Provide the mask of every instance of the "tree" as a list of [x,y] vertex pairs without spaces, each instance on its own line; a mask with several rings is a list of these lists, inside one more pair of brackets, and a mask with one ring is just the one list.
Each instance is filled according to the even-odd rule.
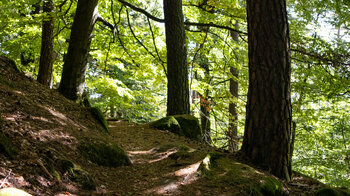
[[184,25],[184,19],[182,9],[182,0],[163,0],[164,6],[165,29],[166,35],[167,57],[167,77],[168,81],[167,96],[167,115],[186,114],[190,113],[189,95],[188,72],[187,65],[186,42],[185,32]]
[[249,157],[252,162],[271,172],[278,177],[289,180],[291,176],[291,158],[290,154],[291,146],[291,122],[292,118],[291,103],[291,70],[289,48],[289,31],[286,8],[286,1],[274,0],[263,0],[259,1],[247,0],[248,33],[249,69],[249,84],[246,111],[246,118],[244,138],[242,149],[243,153]]
[[53,14],[54,8],[53,1],[51,0],[44,0],[43,3],[43,12],[48,15],[43,19],[42,30],[42,38],[41,51],[39,69],[37,81],[42,84],[46,86],[50,87],[51,83],[53,65],[54,61],[54,18]]
[[[237,151],[238,149],[238,128],[237,124],[238,118],[237,105],[236,101],[232,102],[233,101],[230,101],[229,106],[229,112],[231,116],[230,120],[229,121],[229,127],[228,131],[229,137],[228,145],[229,151]],[[237,100],[238,98],[238,76],[239,72],[238,69],[233,66],[231,67],[230,68],[230,73],[233,77],[230,78],[230,95],[231,93],[233,99]],[[230,31],[231,38],[236,42],[240,41],[239,40],[239,35],[238,33],[234,31]],[[238,21],[236,21],[235,26],[237,30],[238,28]]]
[[63,70],[60,85],[58,91],[67,98],[72,100],[76,100],[82,95],[84,88],[85,75],[86,71],[87,60],[89,52],[93,28],[98,18],[98,0],[79,0],[74,18],[69,41],[69,46],[65,61],[63,66]]

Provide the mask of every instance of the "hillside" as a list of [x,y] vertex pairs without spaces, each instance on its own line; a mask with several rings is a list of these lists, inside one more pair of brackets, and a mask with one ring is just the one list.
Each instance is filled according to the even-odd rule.
[[[105,133],[100,123],[94,118],[89,109],[78,105],[66,99],[54,90],[50,90],[15,70],[15,64],[8,59],[0,56],[0,190],[11,186],[35,195],[187,195],[313,195],[315,191],[325,186],[314,180],[295,173],[292,183],[285,183],[266,173],[247,165],[241,156],[227,153],[204,144],[169,132],[153,129],[147,124],[137,124],[125,121],[109,121],[110,133]],[[113,149],[121,150],[117,146],[121,146],[127,152],[132,164],[128,166],[128,160],[118,159],[113,159],[114,154],[109,152],[107,147],[99,151],[98,147],[109,146]],[[94,159],[83,153],[83,147],[88,147],[101,157]],[[103,161],[95,161],[99,158]]]

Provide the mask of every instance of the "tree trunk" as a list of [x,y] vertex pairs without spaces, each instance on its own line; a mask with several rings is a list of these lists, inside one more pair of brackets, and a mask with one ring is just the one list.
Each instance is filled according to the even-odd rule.
[[[231,116],[230,120],[229,121],[229,128],[228,133],[229,137],[228,144],[228,149],[231,153],[238,150],[238,125],[237,123],[238,119],[237,106],[236,102],[230,102],[229,105],[229,112]],[[230,93],[235,100],[238,100],[238,76],[239,72],[233,65],[230,69],[230,72],[234,78],[230,78]],[[232,38],[235,42],[239,42],[239,36],[237,32],[231,30],[230,34]],[[238,28],[238,22],[237,20],[235,26],[237,30]]]
[[51,85],[52,76],[52,72],[54,60],[54,18],[53,14],[54,8],[53,1],[51,0],[44,0],[43,3],[43,12],[48,16],[43,19],[42,30],[42,37],[41,52],[39,68],[38,76],[37,81],[42,84],[48,87],[52,86]]
[[186,44],[186,40],[184,26],[184,22],[182,8],[182,0],[164,0],[164,10],[165,26],[166,34],[167,56],[168,89],[167,102],[167,115],[186,114],[190,114],[189,93],[188,74],[187,63]]
[[278,177],[289,181],[291,176],[291,122],[292,118],[291,103],[291,72],[289,48],[289,31],[285,0],[261,0],[259,1],[247,0],[248,37],[249,65],[249,84],[246,113],[245,131],[242,152],[248,156],[252,162],[271,172]]
[[[201,126],[205,140],[206,142],[210,144],[212,143],[211,137],[211,133],[210,115],[210,108],[209,91],[208,87],[210,87],[208,85],[204,95],[200,95],[200,112]],[[205,55],[201,55],[200,61],[201,60],[200,64],[201,68],[203,68],[205,72],[205,76],[204,80],[209,83],[210,77],[209,79],[210,75],[209,64],[207,59]]]
[[68,50],[65,61],[63,66],[63,70],[60,85],[58,90],[62,94],[67,98],[72,100],[76,100],[81,97],[84,89],[84,85],[87,62],[90,47],[92,31],[98,17],[98,0],[79,0],[71,31]]

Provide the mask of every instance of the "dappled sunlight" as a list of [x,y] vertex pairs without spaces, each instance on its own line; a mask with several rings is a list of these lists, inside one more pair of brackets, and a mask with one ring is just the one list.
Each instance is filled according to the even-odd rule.
[[12,92],[16,93],[16,94],[24,96],[26,94],[22,92],[17,90],[13,90]]
[[34,117],[36,116],[30,118],[34,120],[39,120],[47,123],[51,123],[53,122],[47,119],[48,118],[40,117]]
[[[152,148],[152,149],[144,151],[126,151],[133,163],[154,163],[163,160],[167,158],[172,154],[176,153],[179,150],[174,149],[170,149],[164,152],[157,153],[157,149],[159,148]],[[152,157],[147,157],[147,156],[151,156]],[[135,157],[138,156],[137,158]],[[140,156],[141,154],[141,158]],[[145,157],[142,157],[143,156]]]
[[133,155],[142,155],[149,154],[153,154],[155,150],[155,148],[152,148],[152,149],[145,151],[127,151],[128,154]]
[[9,121],[16,122],[16,120],[20,118],[20,115],[16,114],[8,115],[10,114],[6,115],[2,118],[5,120]]
[[158,162],[159,161],[163,160],[167,158],[172,154],[176,153],[178,151],[175,149],[171,149],[165,152],[159,153],[158,152],[155,156],[157,157],[158,157],[158,158],[151,160],[147,161],[150,163]]
[[176,182],[170,182],[170,183],[150,189],[144,192],[147,194],[157,194],[161,195],[165,194],[169,194],[169,193],[177,191],[180,185]]
[[155,194],[161,194],[159,195],[173,193],[180,190],[178,189],[182,186],[188,185],[194,182],[199,179],[199,175],[197,173],[200,166],[202,162],[202,160],[190,165],[188,165],[185,167],[165,175],[165,177],[169,177],[176,176],[178,180],[167,180],[170,181],[163,185],[155,187],[145,191],[145,193],[150,194],[154,193]]
[[41,107],[46,110],[51,114],[56,117],[62,120],[68,120],[67,117],[63,114],[57,111],[54,111],[56,110],[46,106],[40,106],[39,104],[39,107]]
[[87,129],[84,125],[78,124],[71,119],[69,118],[64,114],[58,111],[51,107],[38,104],[38,106],[47,111],[56,118],[52,118],[56,121],[61,125],[64,126],[66,126],[70,124],[76,127],[82,129],[80,130],[85,130]]
[[57,142],[66,145],[70,145],[78,143],[76,138],[71,136],[68,134],[58,130],[41,130],[38,132],[33,134],[39,141],[46,142],[50,141],[51,142]]
[[178,170],[174,172],[175,176],[187,176],[192,175],[196,173],[197,173],[199,167],[202,162],[203,161],[198,161],[197,163],[190,165],[182,169]]

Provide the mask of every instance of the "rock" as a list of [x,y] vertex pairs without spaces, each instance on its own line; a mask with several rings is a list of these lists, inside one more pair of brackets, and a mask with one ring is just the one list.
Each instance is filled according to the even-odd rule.
[[328,187],[326,188],[322,188],[318,190],[315,192],[315,196],[350,196],[350,191],[349,189],[337,188],[332,188]]
[[112,143],[108,144],[106,144],[102,142],[96,142],[95,144],[87,143],[83,143],[78,147],[82,155],[89,160],[99,165],[104,166],[114,167],[131,165],[131,162],[125,151],[120,147],[116,144]]
[[172,116],[169,116],[162,118],[156,121],[150,123],[150,126],[157,129],[162,130],[167,130],[171,132],[179,135],[183,135],[181,128],[177,120]]
[[182,115],[168,116],[158,120],[150,123],[150,126],[157,129],[164,130],[169,130],[169,131],[179,135],[184,136],[188,138],[197,140],[201,140],[202,134],[198,119],[194,116],[185,114],[186,115]]
[[183,114],[185,115],[175,115],[174,117],[178,122],[179,123],[183,133],[185,137],[187,137],[191,139],[200,140],[202,135],[201,128],[199,122],[197,118],[191,115]]
[[209,179],[215,184],[219,184],[234,185],[239,184],[243,185],[241,190],[246,193],[241,195],[266,195],[277,196],[283,194],[283,187],[281,182],[276,178],[260,172],[249,166],[235,161],[225,154],[217,152],[210,152],[207,156],[203,161],[199,169],[199,174],[204,177]]

